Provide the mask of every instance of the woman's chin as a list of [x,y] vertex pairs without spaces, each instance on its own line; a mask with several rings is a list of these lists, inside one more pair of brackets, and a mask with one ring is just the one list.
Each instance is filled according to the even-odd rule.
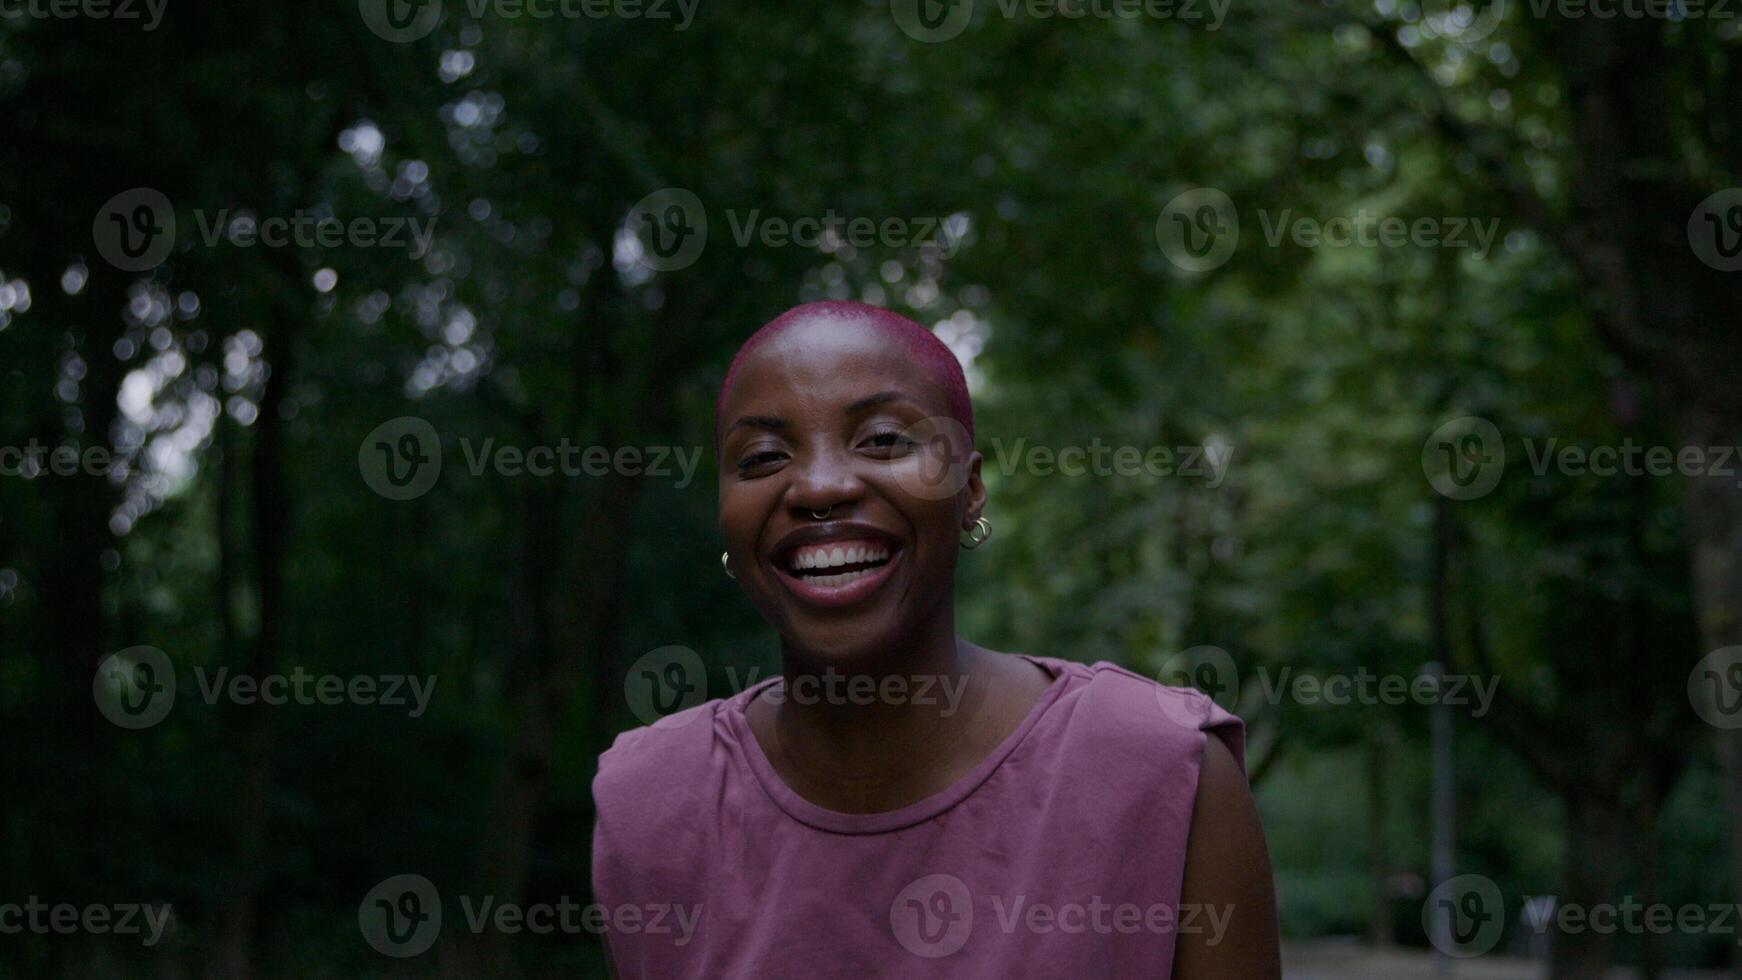
[[816,670],[829,669],[847,673],[876,672],[900,660],[897,634],[891,630],[872,630],[844,629],[836,626],[822,629],[797,628],[782,634],[788,653],[798,659],[802,665]]

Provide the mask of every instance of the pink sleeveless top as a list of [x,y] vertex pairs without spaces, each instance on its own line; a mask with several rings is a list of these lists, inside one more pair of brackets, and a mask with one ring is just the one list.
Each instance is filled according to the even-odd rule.
[[1117,666],[1027,657],[1055,677],[1022,723],[977,767],[949,789],[896,811],[855,815],[815,807],[786,786],[762,752],[744,716],[747,703],[779,677],[622,734],[599,761],[592,877],[600,928],[623,978],[1169,977],[1178,932],[1214,933],[1213,916],[1179,908],[1185,852],[1206,731],[1216,732],[1244,766],[1242,723],[1196,691],[1163,686]]

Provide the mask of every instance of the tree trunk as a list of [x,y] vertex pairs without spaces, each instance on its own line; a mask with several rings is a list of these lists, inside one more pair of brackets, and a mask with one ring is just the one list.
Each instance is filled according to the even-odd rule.
[[[291,349],[295,332],[296,312],[283,306],[293,301],[287,295],[270,299],[277,309],[276,326],[264,354],[270,371],[261,391],[250,462],[251,487],[247,511],[258,605],[258,628],[244,672],[260,679],[279,670],[283,640],[285,599],[284,570],[289,537],[290,503],[286,489],[283,422],[280,407],[293,370]],[[252,975],[254,937],[260,918],[261,892],[268,876],[270,804],[272,781],[274,708],[262,702],[235,707],[241,786],[235,817],[235,864],[225,910],[219,960],[223,976],[243,980]]]
[[1632,842],[1625,813],[1615,801],[1587,797],[1568,798],[1566,849],[1561,892],[1557,897],[1557,921],[1552,929],[1549,980],[1585,980],[1605,976],[1613,960],[1613,934],[1590,929],[1588,922],[1577,928],[1562,928],[1558,909],[1571,907],[1588,916],[1595,907],[1614,904],[1619,894],[1621,872],[1616,856],[1628,853]]
[[1369,861],[1371,896],[1373,904],[1370,940],[1375,947],[1384,948],[1393,945],[1395,937],[1391,898],[1391,859],[1386,830],[1386,816],[1388,809],[1386,758],[1385,752],[1387,731],[1371,731],[1366,741],[1367,782],[1369,787],[1368,810]]
[[[1700,656],[1742,643],[1742,492],[1736,475],[1709,474],[1690,479],[1685,508],[1687,528],[1691,544],[1695,597],[1702,639]],[[1735,894],[1742,894],[1742,728],[1715,730],[1723,806],[1729,823],[1727,829],[1730,874]],[[1714,414],[1694,412],[1685,425],[1684,445],[1742,446],[1742,427],[1734,416],[1726,420]],[[1742,949],[1731,945],[1732,965],[1742,974]]]

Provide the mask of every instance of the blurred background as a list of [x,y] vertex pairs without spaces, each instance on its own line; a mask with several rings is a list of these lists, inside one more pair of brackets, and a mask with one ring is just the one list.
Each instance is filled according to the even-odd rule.
[[968,366],[995,539],[963,560],[962,632],[991,647],[1117,664],[1208,689],[1248,722],[1250,774],[1270,839],[1291,976],[1733,976],[1742,934],[1742,741],[1742,294],[1742,39],[1733,8],[1690,0],[1147,0],[857,0],[806,7],[770,0],[310,0],[294,5],[131,0],[4,0],[0,28],[0,715],[7,751],[0,823],[0,976],[603,976],[597,930],[517,928],[488,909],[587,905],[593,761],[617,733],[777,669],[776,642],[719,570],[710,410],[727,357],[753,328],[801,300],[859,298],[933,325]]

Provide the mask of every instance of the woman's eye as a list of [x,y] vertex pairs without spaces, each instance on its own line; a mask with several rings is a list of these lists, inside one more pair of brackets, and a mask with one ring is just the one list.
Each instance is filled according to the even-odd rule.
[[872,434],[861,444],[863,448],[875,451],[879,454],[904,454],[917,445],[914,441],[903,433],[898,431],[885,431]]
[[771,465],[780,461],[782,454],[774,451],[764,451],[751,454],[741,459],[737,464],[737,468],[740,473],[744,473]]

